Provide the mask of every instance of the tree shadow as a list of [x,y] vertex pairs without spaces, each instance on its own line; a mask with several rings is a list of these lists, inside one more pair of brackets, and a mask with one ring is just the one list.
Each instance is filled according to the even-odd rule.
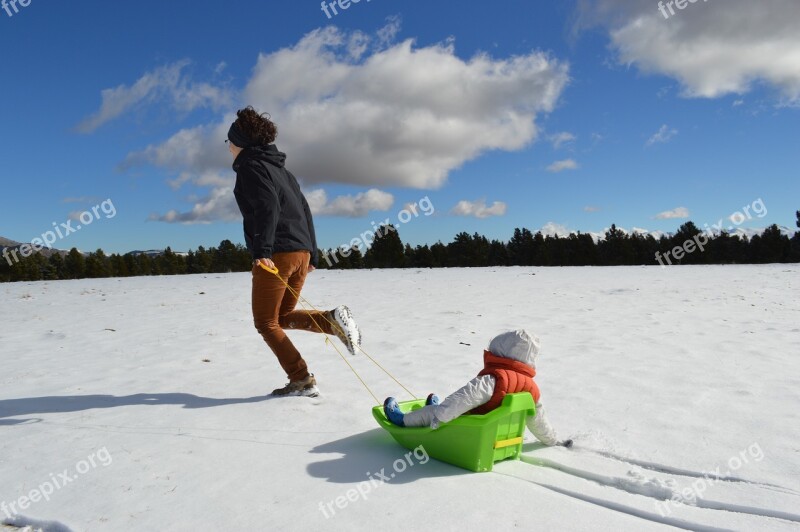
[[308,464],[307,470],[310,475],[334,483],[355,484],[372,479],[379,482],[384,478],[383,482],[394,484],[410,483],[423,478],[464,475],[472,473],[463,469],[435,460],[422,451],[414,452],[398,445],[386,431],[377,428],[365,432],[320,445],[312,449],[310,453],[331,454],[341,453],[341,457]]
[[153,394],[142,393],[124,396],[103,395],[49,396],[0,400],[0,425],[15,425],[35,421],[31,419],[3,419],[34,414],[63,413],[137,405],[181,405],[185,408],[206,408],[229,405],[261,402],[269,399],[268,395],[245,398],[234,398],[222,399],[202,397],[185,393],[175,393]]

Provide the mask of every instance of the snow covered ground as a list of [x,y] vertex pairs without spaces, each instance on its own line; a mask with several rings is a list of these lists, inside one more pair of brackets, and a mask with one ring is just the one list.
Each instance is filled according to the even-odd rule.
[[[435,391],[446,396],[480,370],[482,350],[492,335],[506,328],[527,328],[543,340],[537,379],[550,418],[562,437],[575,438],[575,449],[546,448],[527,440],[523,460],[497,464],[491,473],[474,474],[430,459],[422,451],[408,455],[371,419],[372,398],[321,335],[290,332],[319,381],[320,398],[267,399],[266,394],[286,380],[252,325],[249,310],[249,274],[68,281],[0,285],[0,519],[21,526],[39,521],[44,530],[100,531],[281,530],[507,530],[515,527],[548,530],[797,530],[800,525],[800,418],[800,279],[797,265],[723,267],[533,268],[313,272],[302,295],[322,309],[348,303],[363,329],[365,350],[419,396]],[[363,356],[348,359],[381,398],[391,394],[407,400],[398,386]]]

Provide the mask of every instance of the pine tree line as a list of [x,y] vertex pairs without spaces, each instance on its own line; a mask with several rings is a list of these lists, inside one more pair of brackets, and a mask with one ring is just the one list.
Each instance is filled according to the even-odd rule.
[[0,282],[17,281],[55,280],[90,278],[148,276],[153,275],[173,275],[203,273],[222,273],[246,271],[250,269],[252,261],[249,252],[241,245],[234,245],[230,240],[223,240],[218,247],[206,249],[202,246],[185,254],[176,254],[168,247],[160,254],[153,256],[143,253],[113,254],[108,256],[100,249],[92,253],[84,254],[73,248],[65,255],[54,253],[47,259],[42,253],[36,253],[11,265],[6,260],[0,261]]
[[[671,252],[670,264],[754,264],[800,262],[800,231],[791,238],[781,233],[777,225],[770,226],[761,234],[748,239],[724,232],[713,236],[703,233],[693,222],[687,222],[673,235],[656,238],[651,235],[623,232],[613,225],[597,243],[591,235],[579,233],[563,237],[533,233],[527,228],[516,228],[510,241],[488,240],[484,235],[461,232],[448,244],[419,245],[415,247],[403,243],[397,229],[392,226],[378,232],[370,248],[364,253],[358,248],[321,251],[319,269],[480,267],[499,266],[579,266],[668,265],[662,258]],[[152,257],[143,253],[114,254],[107,256],[101,249],[85,255],[74,248],[65,255],[54,253],[48,259],[39,252],[12,264],[0,260],[0,282],[209,273],[243,272],[251,270],[251,256],[243,246],[224,239],[218,246],[177,255],[169,247],[162,253]],[[702,248],[686,245],[691,242],[702,243]],[[797,225],[800,229],[800,211],[797,211]],[[682,248],[684,253],[675,253]]]
[[[533,233],[525,228],[516,228],[510,241],[488,240],[484,235],[461,232],[448,244],[440,243],[413,247],[402,243],[397,230],[383,231],[364,255],[358,248],[347,250],[347,256],[340,250],[328,250],[322,257],[328,257],[329,265],[322,259],[319,266],[334,269],[387,268],[489,267],[494,266],[594,266],[704,264],[751,264],[800,262],[800,231],[790,238],[782,233],[777,225],[770,226],[761,234],[748,239],[726,233],[711,236],[703,232],[691,221],[680,227],[675,234],[657,239],[651,235],[624,232],[613,225],[597,243],[590,234],[578,233],[563,237]],[[695,247],[693,252],[684,252],[676,259],[675,248],[687,249]],[[696,245],[686,246],[687,242],[699,242],[704,245],[702,252]],[[800,228],[800,211],[798,211],[798,228]]]

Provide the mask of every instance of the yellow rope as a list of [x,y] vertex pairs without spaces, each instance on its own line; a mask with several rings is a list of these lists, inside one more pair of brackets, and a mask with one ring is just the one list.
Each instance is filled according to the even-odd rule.
[[[327,313],[319,310],[312,304],[297,292],[280,276],[278,268],[270,268],[259,262],[259,266],[266,271],[275,275],[284,285],[297,300],[306,311],[308,311],[305,305],[317,312],[336,330],[338,329],[344,336],[345,333],[338,324],[328,319]],[[309,316],[317,328],[325,337],[325,342],[332,346],[362,384],[373,397],[378,405],[382,404],[381,402],[347,359],[324,331],[314,318],[312,314]],[[372,357],[359,345],[358,348],[366,357],[391,378],[410,395],[415,399],[418,397],[407,388],[395,377]]]

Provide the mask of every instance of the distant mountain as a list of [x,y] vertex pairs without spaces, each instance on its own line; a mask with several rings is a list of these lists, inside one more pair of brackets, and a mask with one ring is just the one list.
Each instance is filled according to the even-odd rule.
[[[15,241],[2,237],[0,237],[0,252],[7,248],[17,248],[24,244],[16,241]],[[58,249],[54,248],[44,248],[39,251],[44,256],[48,258],[54,254],[60,254],[64,256],[68,254],[68,251]]]
[[145,255],[150,257],[154,257],[159,256],[163,254],[163,250],[133,250],[128,253],[134,256]]
[[[152,258],[163,255],[164,251],[165,250],[156,249],[152,250],[139,250],[129,251],[130,254],[135,256],[142,255],[146,255]],[[17,248],[24,244],[7,238],[0,237],[0,253],[6,248]],[[49,258],[53,254],[58,253],[63,256],[67,255],[70,251],[53,248],[45,248],[40,251],[44,256]],[[174,254],[180,256],[187,256],[189,252],[183,252],[173,251]],[[84,255],[88,255],[88,253],[78,250]]]
[[[766,229],[766,227],[762,228],[744,228],[738,227],[729,232],[732,235],[738,235],[749,240],[754,236],[762,234]],[[779,225],[778,227],[781,233],[782,234],[791,238],[795,234],[795,230],[788,227]]]
[[[128,253],[134,256],[142,255],[146,255],[150,257],[155,257],[163,255],[165,250],[136,250],[128,252]],[[173,251],[173,254],[179,256],[187,256],[189,252],[181,252]]]

